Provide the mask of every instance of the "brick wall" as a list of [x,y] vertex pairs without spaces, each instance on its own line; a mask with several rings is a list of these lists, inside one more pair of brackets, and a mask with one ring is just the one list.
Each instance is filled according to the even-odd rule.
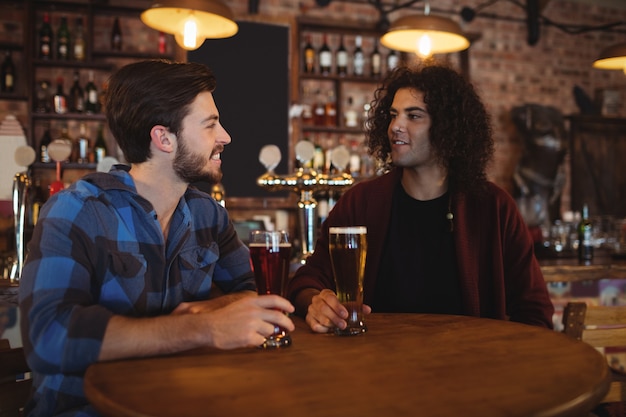
[[[622,93],[621,117],[626,117],[626,76],[620,71],[607,71],[592,69],[591,64],[602,48],[618,42],[626,42],[626,26],[620,26],[620,32],[590,32],[570,35],[552,26],[542,25],[539,43],[534,46],[528,46],[524,10],[509,1],[501,1],[486,8],[482,12],[504,18],[478,17],[469,23],[461,22],[460,13],[462,6],[474,7],[484,2],[480,0],[438,0],[431,3],[431,13],[449,16],[460,23],[467,32],[480,34],[480,39],[474,42],[470,50],[470,75],[493,116],[496,141],[496,154],[489,172],[490,178],[507,189],[512,188],[512,175],[519,157],[520,145],[510,124],[509,113],[513,107],[529,103],[554,106],[567,115],[579,112],[571,90],[577,85],[593,98],[597,89],[617,89]],[[372,6],[351,1],[333,0],[327,8],[317,8],[313,0],[260,0],[259,16],[248,16],[248,0],[230,0],[230,4],[238,19],[248,19],[292,22],[295,17],[303,14],[336,20],[354,20],[370,23],[378,21],[379,14]],[[626,6],[617,8],[560,0],[551,0],[541,14],[555,22],[572,25],[599,25],[617,21],[626,22]],[[24,122],[26,109],[22,103],[0,101],[0,120],[11,112]],[[420,3],[410,9],[394,12],[389,16],[391,20],[402,14],[422,13]],[[567,209],[569,201],[566,194],[562,205]],[[3,16],[0,23],[6,25],[7,19]]]

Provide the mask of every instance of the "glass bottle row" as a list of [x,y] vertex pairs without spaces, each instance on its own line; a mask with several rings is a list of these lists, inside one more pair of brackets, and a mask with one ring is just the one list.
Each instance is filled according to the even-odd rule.
[[378,38],[366,37],[359,35],[350,36],[338,34],[333,35],[325,33],[306,32],[303,37],[301,48],[301,68],[303,73],[310,74],[317,74],[327,76],[346,76],[378,78],[386,71],[393,69],[398,65],[399,52],[379,46]]

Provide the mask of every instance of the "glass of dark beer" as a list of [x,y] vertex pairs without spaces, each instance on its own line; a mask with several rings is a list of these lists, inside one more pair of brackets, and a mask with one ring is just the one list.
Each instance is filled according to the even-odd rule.
[[339,300],[348,310],[347,327],[343,329],[335,328],[334,333],[338,335],[356,335],[366,332],[367,328],[364,322],[362,309],[363,301],[363,283],[367,249],[367,229],[363,226],[355,226],[351,227],[329,227],[329,248],[333,273],[336,286],[336,293]]
[[[249,246],[251,259],[258,291],[260,295],[268,294],[285,295],[285,287],[288,278],[291,253],[291,245],[286,231],[276,231],[254,230],[250,232]],[[267,349],[290,346],[292,342],[290,336],[286,330],[276,325],[274,334],[267,338],[265,343],[259,347]]]

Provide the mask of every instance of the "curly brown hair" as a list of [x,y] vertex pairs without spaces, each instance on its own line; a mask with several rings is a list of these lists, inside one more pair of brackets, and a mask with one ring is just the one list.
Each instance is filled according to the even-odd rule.
[[449,186],[459,190],[477,189],[486,182],[486,168],[494,152],[493,135],[490,116],[471,83],[455,70],[443,64],[431,64],[413,67],[400,66],[389,73],[377,89],[368,115],[367,126],[367,141],[370,154],[387,167],[394,164],[390,157],[391,148],[388,133],[388,127],[391,120],[389,111],[396,92],[402,88],[413,88],[423,93],[426,106],[431,119],[429,134],[431,144],[437,158],[448,173]]

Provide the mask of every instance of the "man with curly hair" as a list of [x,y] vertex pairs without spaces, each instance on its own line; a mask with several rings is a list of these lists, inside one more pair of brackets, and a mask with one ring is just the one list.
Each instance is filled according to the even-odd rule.
[[288,296],[313,331],[323,333],[336,327],[345,328],[348,312],[337,300],[328,247],[328,228],[335,226],[367,226],[368,248],[364,282],[364,312],[400,312],[456,314],[507,320],[551,328],[553,309],[541,271],[533,250],[533,241],[512,197],[504,190],[487,180],[485,170],[493,154],[494,147],[490,117],[473,86],[456,71],[446,66],[435,64],[415,68],[401,67],[388,74],[376,94],[367,122],[369,153],[389,169],[384,175],[355,185],[342,196],[323,224],[314,252],[289,283]]

